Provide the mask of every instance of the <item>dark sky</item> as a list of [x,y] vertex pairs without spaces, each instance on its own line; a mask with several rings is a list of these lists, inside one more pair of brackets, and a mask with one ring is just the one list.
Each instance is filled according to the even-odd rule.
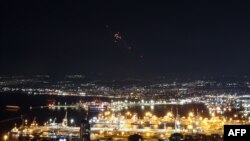
[[[113,75],[153,75],[157,74],[198,75],[213,75],[224,74],[241,75],[250,74],[250,7],[249,3],[239,2],[235,2],[220,3],[213,1],[208,2],[180,0],[161,3],[154,1],[149,2],[139,1],[118,0],[112,1],[104,0],[88,2],[84,0],[78,1],[70,1],[66,2],[58,1],[33,0],[29,1],[13,1],[9,0],[5,2],[1,2],[1,21],[0,50],[0,74],[56,74],[103,73]],[[120,32],[122,36],[132,47],[131,51],[127,49],[126,45],[121,45],[117,46],[114,42],[112,32]],[[109,26],[108,30],[105,25]],[[143,54],[143,58],[139,57]]]

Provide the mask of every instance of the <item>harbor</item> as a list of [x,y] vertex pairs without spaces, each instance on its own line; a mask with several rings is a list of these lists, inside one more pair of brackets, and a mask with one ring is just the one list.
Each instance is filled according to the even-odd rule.
[[[100,108],[88,110],[87,115],[81,117],[82,119],[81,124],[74,124],[74,119],[70,119],[68,114],[65,110],[65,115],[61,122],[57,123],[56,118],[50,119],[42,125],[37,123],[35,118],[31,123],[26,119],[23,119],[22,125],[18,127],[16,126],[4,136],[6,141],[33,140],[43,140],[78,141],[84,138],[88,138],[92,140],[127,140],[129,136],[137,134],[142,136],[146,140],[169,140],[173,135],[180,134],[186,137],[211,137],[213,136],[222,140],[223,136],[223,126],[229,124],[250,124],[249,120],[244,120],[226,119],[221,116],[213,114],[211,117],[204,117],[198,111],[192,110],[186,115],[179,115],[178,108],[172,108],[162,117],[155,115],[149,111],[145,112],[143,116],[139,116],[137,113],[133,113],[129,107],[125,112],[118,112],[108,107],[104,110]],[[96,116],[89,117],[88,114],[96,111]],[[87,134],[89,136],[83,136]]]

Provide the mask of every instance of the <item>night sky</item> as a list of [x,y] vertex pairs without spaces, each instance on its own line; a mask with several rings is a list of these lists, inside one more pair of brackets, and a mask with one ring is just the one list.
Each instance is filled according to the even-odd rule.
[[[231,75],[250,75],[250,7],[249,3],[238,2],[234,1],[225,3],[196,1],[173,1],[161,3],[154,1],[150,2],[140,1],[131,1],[131,2],[119,0],[112,1],[104,0],[88,2],[84,0],[67,2],[38,0],[28,1],[13,1],[9,0],[5,2],[1,2],[0,63],[0,75],[25,74],[77,74],[100,73],[111,75],[131,76],[158,75],[172,74],[179,75],[220,75],[224,74]],[[118,45],[114,42],[114,33],[120,32],[122,37],[129,45],[122,43]],[[128,45],[132,48],[130,51]]]

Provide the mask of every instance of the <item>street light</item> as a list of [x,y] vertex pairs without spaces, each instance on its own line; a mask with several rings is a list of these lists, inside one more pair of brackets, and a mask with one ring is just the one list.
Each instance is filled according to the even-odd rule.
[[71,119],[70,122],[72,126],[74,122],[74,119]]
[[25,123],[26,126],[28,122],[28,121],[26,118]]
[[236,118],[239,116],[236,114],[233,116]]
[[193,112],[190,112],[189,115],[189,117],[193,117],[194,116]]
[[8,139],[8,135],[4,135],[3,138],[4,141],[6,141]]

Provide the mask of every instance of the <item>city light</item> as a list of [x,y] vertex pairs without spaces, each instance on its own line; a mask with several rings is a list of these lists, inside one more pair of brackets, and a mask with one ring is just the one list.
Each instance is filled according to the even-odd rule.
[[232,140],[240,141],[238,131],[245,131],[250,124],[250,31],[250,1],[244,2],[235,1],[226,3],[199,1],[195,2],[186,0],[176,1],[121,1],[116,0],[106,1],[91,0],[91,2],[81,1],[41,1],[27,2],[23,1],[13,2],[6,1],[1,3],[0,46],[0,128],[1,140],[6,141],[136,141],[218,141],[227,140],[227,135],[233,136]]
[[71,126],[74,122],[74,119],[72,119],[70,120]]
[[8,135],[4,135],[3,138],[4,141],[6,141],[8,139]]

